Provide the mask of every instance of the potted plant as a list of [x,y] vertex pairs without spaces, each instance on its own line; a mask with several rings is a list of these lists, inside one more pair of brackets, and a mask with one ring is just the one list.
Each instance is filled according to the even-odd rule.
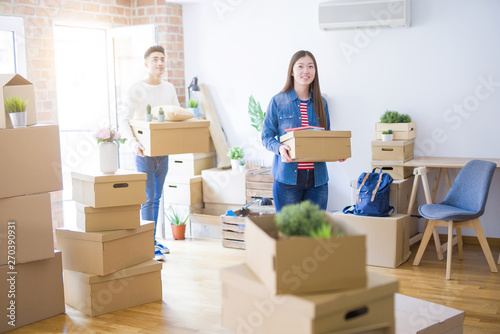
[[172,214],[170,215],[166,215],[167,219],[170,221],[171,225],[172,233],[175,240],[184,240],[185,236],[186,222],[190,215],[190,213],[189,212],[183,220],[180,215],[173,208],[172,210]]
[[244,153],[242,148],[238,146],[234,147],[230,148],[227,154],[231,161],[232,170],[235,171],[239,171],[240,169],[240,160],[241,162],[244,156]]
[[26,109],[28,101],[29,100],[25,100],[19,97],[13,97],[9,98],[6,98],[4,102],[5,111],[8,113],[13,127],[14,128],[26,127],[27,120]]
[[111,174],[115,173],[118,169],[118,146],[126,141],[126,139],[121,137],[120,133],[116,130],[111,128],[102,128],[97,131],[94,135],[99,145],[99,153],[100,171],[105,174]]
[[393,130],[393,140],[406,140],[415,138],[415,122],[412,122],[411,117],[407,114],[401,114],[397,111],[386,110],[384,114],[380,118],[380,122],[376,124],[376,131],[377,139],[381,139],[383,131]]
[[266,112],[263,112],[260,103],[255,100],[252,94],[249,99],[248,108],[248,113],[250,117],[252,127],[254,127],[258,132],[262,131],[264,119],[265,119]]
[[385,131],[382,132],[382,141],[392,141],[393,139],[393,132],[390,128],[389,130]]
[[188,104],[187,109],[191,111],[194,115],[195,118],[197,118],[199,117],[198,102],[198,101],[191,98],[190,98],[188,102]]
[[158,122],[164,122],[165,118],[164,110],[160,107],[158,111]]
[[145,119],[147,122],[151,122],[152,120],[151,105],[148,104],[146,110]]
[[305,237],[322,238],[341,237],[346,234],[338,229],[334,229],[325,216],[325,211],[321,210],[318,205],[314,204],[309,201],[305,201],[300,203],[284,206],[280,212],[275,215],[275,223],[280,233],[283,237],[300,236]]

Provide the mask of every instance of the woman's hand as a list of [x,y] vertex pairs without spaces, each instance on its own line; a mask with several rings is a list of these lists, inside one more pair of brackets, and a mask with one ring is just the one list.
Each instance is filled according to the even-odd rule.
[[279,152],[281,156],[282,161],[288,163],[293,162],[293,161],[290,157],[288,153],[288,152],[290,149],[291,148],[287,145],[281,145],[279,148]]
[[343,162],[347,160],[348,159],[340,159],[337,161],[342,162]]

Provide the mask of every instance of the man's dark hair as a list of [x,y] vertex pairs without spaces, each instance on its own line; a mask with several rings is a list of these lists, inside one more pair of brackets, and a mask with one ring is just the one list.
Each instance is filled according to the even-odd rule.
[[161,52],[164,56],[165,54],[165,52],[163,47],[159,45],[155,45],[157,46],[152,46],[147,49],[144,55],[144,59],[146,60],[149,56],[151,53],[156,52]]

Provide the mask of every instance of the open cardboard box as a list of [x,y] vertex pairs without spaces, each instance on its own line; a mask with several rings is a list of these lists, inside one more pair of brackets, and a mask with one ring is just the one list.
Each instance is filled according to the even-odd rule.
[[27,121],[27,125],[35,125],[37,121],[36,118],[36,105],[34,87],[32,83],[21,76],[17,74],[0,74],[0,110],[2,111],[0,117],[0,129],[12,129],[13,127],[9,115],[5,110],[4,103],[5,99],[15,97],[19,97],[28,102],[26,107]]
[[398,291],[398,280],[380,274],[369,272],[366,286],[356,289],[295,295],[291,294],[277,296],[270,292],[266,287],[244,263],[236,266],[223,268],[220,273],[222,282],[222,325],[236,333],[268,334],[273,333],[302,334],[325,333],[394,333],[394,293]]
[[209,129],[210,121],[202,119],[188,119],[190,120],[178,121],[152,122],[148,122],[140,120],[129,120],[135,137],[145,148],[143,151],[146,156],[162,156],[172,154],[201,153],[206,153],[210,152],[210,141]]
[[366,256],[365,237],[357,228],[346,223],[342,220],[337,220],[331,214],[325,213],[326,217],[331,224],[345,231],[346,235],[340,238],[318,239],[307,237],[278,237],[278,231],[274,219],[274,215],[267,215],[245,219],[245,240],[247,259],[247,263],[250,268],[270,291],[275,294],[300,293],[359,288],[366,285]]
[[280,137],[280,143],[290,146],[289,155],[294,161],[301,162],[318,162],[337,161],[341,159],[346,159],[351,157],[351,146],[350,141],[351,135],[351,131],[316,131],[303,130],[299,131],[292,131]]

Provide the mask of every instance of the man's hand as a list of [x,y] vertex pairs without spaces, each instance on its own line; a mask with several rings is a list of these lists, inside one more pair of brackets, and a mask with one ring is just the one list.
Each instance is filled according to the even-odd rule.
[[281,145],[279,148],[279,152],[281,156],[282,161],[283,161],[287,163],[293,162],[293,161],[290,157],[288,153],[288,152],[291,148],[287,145]]
[[143,152],[145,148],[144,149],[143,145],[138,142],[134,145],[134,151],[136,155],[143,157],[145,157],[144,153]]

